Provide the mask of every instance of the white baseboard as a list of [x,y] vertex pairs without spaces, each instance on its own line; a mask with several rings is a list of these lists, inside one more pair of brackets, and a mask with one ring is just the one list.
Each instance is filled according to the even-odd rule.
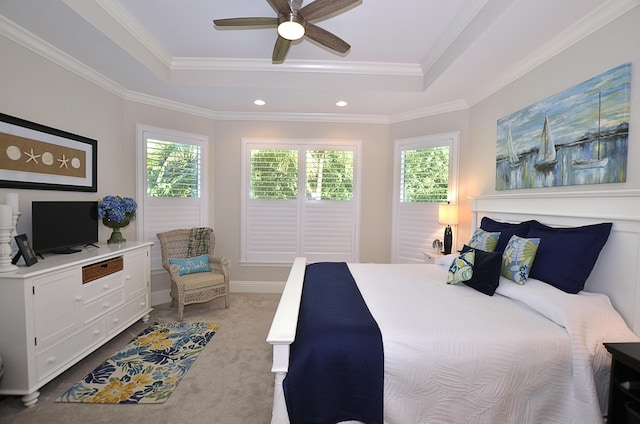
[[[284,288],[285,282],[261,281],[230,281],[230,292],[235,293],[270,293],[281,294]],[[170,289],[165,290],[151,291],[151,305],[153,306],[171,302]]]

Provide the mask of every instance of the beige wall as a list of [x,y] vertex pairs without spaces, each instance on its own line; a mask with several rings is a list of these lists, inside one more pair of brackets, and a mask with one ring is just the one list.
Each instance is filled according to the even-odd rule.
[[[135,195],[135,123],[201,134],[209,137],[210,180],[209,221],[216,229],[219,253],[229,257],[232,263],[232,280],[237,282],[284,281],[289,270],[285,267],[240,266],[240,142],[243,137],[318,138],[342,138],[362,140],[363,154],[360,254],[362,262],[387,262],[390,256],[393,140],[460,130],[461,151],[459,172],[460,184],[461,222],[458,229],[461,242],[469,237],[469,196],[495,194],[495,159],[496,121],[506,115],[623,63],[632,62],[632,91],[628,175],[628,183],[531,190],[519,192],[595,190],[640,188],[639,118],[640,108],[640,51],[633,41],[640,39],[640,7],[635,9],[468,110],[388,125],[364,124],[249,121],[216,121],[203,117],[128,101],[103,89],[59,66],[0,36],[0,49],[4,58],[0,71],[1,91],[0,110],[4,113],[98,140],[98,193],[85,193],[21,190],[21,209],[26,212],[18,226],[18,231],[30,233],[30,201],[51,199],[86,200],[98,199],[107,194]],[[169,282],[155,274],[151,290],[166,290]],[[125,237],[133,239],[136,234],[135,224],[125,230]],[[108,238],[108,230],[101,225],[100,239]],[[0,189],[0,200],[8,189]]]

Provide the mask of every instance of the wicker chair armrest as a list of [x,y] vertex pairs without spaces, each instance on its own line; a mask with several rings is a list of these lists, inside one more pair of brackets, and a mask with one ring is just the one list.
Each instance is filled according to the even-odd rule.
[[169,270],[171,279],[178,285],[180,286],[184,286],[184,284],[181,280],[181,277],[179,273],[179,266],[176,264],[171,264]]
[[222,273],[225,277],[228,282],[230,269],[229,260],[225,257],[209,257],[209,264],[212,271],[216,271]]

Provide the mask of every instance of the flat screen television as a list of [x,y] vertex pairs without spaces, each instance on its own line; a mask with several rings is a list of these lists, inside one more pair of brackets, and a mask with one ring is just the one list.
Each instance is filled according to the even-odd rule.
[[98,220],[97,215],[98,201],[33,201],[32,206],[32,246],[34,251],[40,255],[44,253],[61,253],[65,254],[79,252],[78,246],[82,247],[98,242]]

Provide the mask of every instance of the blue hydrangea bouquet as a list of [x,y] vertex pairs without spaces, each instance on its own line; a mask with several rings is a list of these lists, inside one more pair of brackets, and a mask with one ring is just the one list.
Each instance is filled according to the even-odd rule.
[[98,218],[102,219],[103,224],[113,230],[111,236],[106,243],[111,244],[123,244],[126,242],[121,233],[120,228],[129,225],[130,221],[135,219],[136,215],[137,204],[133,198],[109,195],[101,200],[98,205]]

